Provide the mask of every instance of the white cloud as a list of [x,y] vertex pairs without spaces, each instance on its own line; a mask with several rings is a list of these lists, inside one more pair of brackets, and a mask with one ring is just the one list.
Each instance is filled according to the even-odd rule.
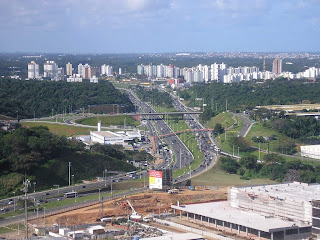
[[0,0],[0,28],[24,27],[36,29],[58,29],[67,25],[74,24],[78,26],[90,26],[103,25],[107,26],[119,23],[119,21],[127,24],[132,22],[133,19],[137,21],[159,17],[167,11],[171,9],[171,0],[87,0],[77,1],[79,0],[57,0],[53,1],[41,0]]

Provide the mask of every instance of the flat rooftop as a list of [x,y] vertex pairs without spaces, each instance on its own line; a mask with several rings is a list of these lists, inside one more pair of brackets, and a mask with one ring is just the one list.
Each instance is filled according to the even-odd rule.
[[309,202],[315,200],[320,200],[320,184],[310,184],[295,182],[290,183],[276,184],[267,185],[263,185],[246,187],[233,187],[232,189],[236,188],[241,192],[251,193],[252,194],[261,196],[264,195],[269,197],[271,196],[275,198],[284,199],[294,199],[295,202]]
[[107,131],[93,131],[91,132],[99,135],[100,135],[104,137],[123,137],[118,134],[113,132]]
[[288,229],[300,227],[305,227],[310,226],[294,221],[288,221],[273,217],[266,214],[262,214],[250,211],[245,211],[231,206],[229,201],[223,201],[219,202],[216,202],[186,205],[177,207],[179,206],[172,205],[171,208],[184,211],[191,213],[200,215],[240,225],[254,229],[260,230],[266,232],[270,232],[279,231],[279,229]]

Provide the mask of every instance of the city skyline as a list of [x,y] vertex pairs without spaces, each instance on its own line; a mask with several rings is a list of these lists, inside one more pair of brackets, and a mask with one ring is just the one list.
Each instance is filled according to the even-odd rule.
[[87,0],[79,2],[74,0],[48,2],[48,1],[19,0],[0,2],[0,28],[2,33],[0,52],[46,52],[91,53],[149,53],[172,52],[315,52],[319,51],[317,39],[320,35],[320,18],[317,13],[320,9],[320,0],[285,0],[280,2],[273,0],[217,0],[213,1],[205,0],[198,1],[168,0],[117,0],[103,1],[97,0],[91,1]]

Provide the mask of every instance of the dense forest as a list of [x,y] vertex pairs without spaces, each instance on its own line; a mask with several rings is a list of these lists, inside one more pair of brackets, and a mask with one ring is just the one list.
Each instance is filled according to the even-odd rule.
[[217,82],[213,82],[209,84],[198,84],[186,90],[179,92],[179,96],[188,101],[190,106],[202,106],[202,101],[197,101],[196,99],[203,98],[204,103],[208,105],[205,110],[209,111],[220,112],[226,110],[226,103],[229,110],[233,111],[251,109],[260,105],[287,104],[293,104],[302,103],[303,100],[312,103],[320,103],[320,83],[305,83],[302,81],[290,81],[286,79],[276,79],[278,80],[267,81],[263,83],[252,81],[249,82],[243,81],[239,83],[226,84]]
[[241,177],[241,179],[262,178],[268,178],[273,180],[284,181],[299,181],[303,182],[310,183],[320,182],[320,166],[313,166],[309,164],[302,163],[301,161],[297,159],[292,161],[286,161],[280,156],[273,153],[265,155],[263,159],[258,162],[258,158],[253,155],[249,155],[241,158],[239,162],[229,157],[222,157],[219,163],[222,169],[229,173],[235,174],[239,174]]
[[48,81],[23,81],[8,79],[0,79],[0,114],[6,115],[16,118],[26,118],[41,117],[48,116],[52,114],[59,114],[82,108],[88,109],[88,105],[103,104],[119,104],[124,106],[126,111],[129,112],[133,111],[134,107],[126,94],[122,94],[119,90],[115,89],[113,85],[109,82],[105,81],[94,84],[88,82],[76,83],[70,83],[62,81],[58,82]]
[[163,107],[172,108],[173,107],[171,98],[167,92],[161,92],[156,89],[148,90],[142,87],[138,86],[135,90],[137,94],[140,99],[141,100],[145,102],[151,102],[156,105],[159,106]]
[[32,128],[20,128],[11,132],[0,131],[0,197],[14,191],[19,192],[19,188],[25,173],[31,181],[37,182],[37,188],[43,188],[52,187],[53,184],[58,184],[62,186],[67,184],[68,161],[72,164],[72,172],[75,176],[75,181],[86,179],[91,179],[102,175],[102,169],[127,171],[131,171],[135,169],[133,166],[127,163],[128,160],[143,161],[153,160],[151,156],[144,152],[125,151],[122,146],[102,145],[94,145],[90,151],[84,149],[84,145],[80,142],[55,135],[48,131],[48,127],[36,127]]

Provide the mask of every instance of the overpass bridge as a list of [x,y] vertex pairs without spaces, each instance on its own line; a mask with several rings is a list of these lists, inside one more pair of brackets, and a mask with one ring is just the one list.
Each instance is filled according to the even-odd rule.
[[139,117],[144,117],[149,116],[147,117],[154,116],[162,116],[162,120],[163,118],[164,120],[165,116],[182,116],[182,120],[185,114],[186,115],[199,115],[203,113],[204,112],[193,112],[189,111],[187,112],[152,112],[134,113],[128,113],[124,115],[134,116],[132,117],[138,117],[139,120],[141,118]]

